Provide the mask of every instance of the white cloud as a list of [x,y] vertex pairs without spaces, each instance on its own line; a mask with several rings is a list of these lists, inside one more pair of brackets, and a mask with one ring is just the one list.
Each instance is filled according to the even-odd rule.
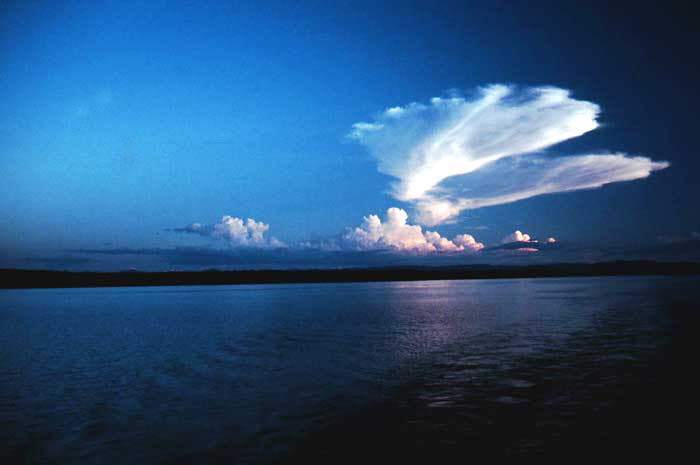
[[480,208],[508,203],[544,194],[596,188],[612,182],[628,181],[647,177],[654,171],[669,167],[669,162],[656,162],[644,157],[631,157],[621,153],[603,154],[579,155],[555,158],[545,158],[538,155],[498,161],[477,172],[453,178],[443,183],[440,192],[428,194],[416,203],[418,211],[417,219],[424,224],[437,224],[456,216],[462,210]]
[[266,237],[265,234],[269,229],[269,225],[249,218],[245,222],[239,218],[225,215],[220,222],[213,225],[203,225],[199,223],[194,223],[184,228],[173,229],[177,232],[186,232],[208,237],[227,240],[232,245],[238,247],[273,248],[280,247],[285,247],[284,243],[273,237]]
[[529,234],[517,230],[512,233],[504,237],[501,241],[501,246],[494,247],[494,249],[500,252],[511,253],[534,253],[544,248],[551,248],[556,242],[556,238],[550,237],[542,242],[534,238]]
[[477,242],[475,238],[472,235],[464,233],[466,234],[457,235],[452,241],[459,246],[462,246],[466,250],[478,251],[484,248],[484,244]]
[[527,242],[531,241],[531,236],[528,234],[523,234],[521,231],[517,230],[514,233],[510,234],[502,239],[501,243],[523,242]]
[[343,236],[343,240],[353,249],[358,250],[392,249],[397,251],[418,253],[449,252],[471,253],[476,252],[484,248],[483,244],[476,241],[474,237],[468,234],[459,235],[450,240],[433,231],[423,231],[420,225],[412,225],[407,223],[408,216],[406,212],[399,208],[388,208],[384,222],[376,215],[368,215],[361,226],[350,230]]
[[[567,90],[554,87],[527,88],[520,90],[512,86],[492,85],[480,89],[476,97],[470,100],[461,97],[433,98],[429,104],[413,103],[403,107],[390,108],[375,118],[375,122],[355,124],[349,136],[366,147],[376,160],[380,171],[398,178],[391,195],[400,200],[411,202],[418,208],[418,222],[428,225],[438,224],[456,216],[463,210],[507,203],[542,194],[599,187],[607,183],[644,178],[652,171],[668,167],[668,162],[656,162],[644,157],[630,157],[622,153],[547,158],[529,155],[571,138],[577,137],[598,127],[599,106],[591,102],[573,99]],[[507,181],[507,185],[499,189],[475,187],[471,182],[484,183],[480,176],[486,169],[490,183]],[[512,169],[521,165],[520,159],[531,159],[526,164],[527,173]],[[504,180],[505,173],[512,175]]]

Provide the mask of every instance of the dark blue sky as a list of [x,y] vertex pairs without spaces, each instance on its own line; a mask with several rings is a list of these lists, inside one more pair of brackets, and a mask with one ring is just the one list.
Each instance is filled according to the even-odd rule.
[[[485,251],[504,242],[504,237],[518,229],[541,241],[553,236],[576,260],[633,257],[635,251],[698,240],[700,186],[696,180],[700,166],[695,139],[700,104],[696,45],[700,36],[688,6],[594,2],[301,2],[293,7],[287,2],[9,2],[0,8],[0,266],[91,269],[217,265],[257,266],[261,263],[305,263],[305,254],[363,252],[386,248],[398,254],[409,242],[391,243],[389,232],[374,242],[348,235],[370,213],[384,218],[389,206],[406,210],[408,222],[450,238],[466,232],[487,246],[479,253],[456,257],[411,250],[410,256],[426,262],[508,260],[510,256]],[[599,188],[532,196],[523,200],[479,208],[467,208],[437,225],[420,220],[418,200],[396,195],[397,174],[381,167],[384,148],[405,136],[407,129],[382,123],[386,109],[419,101],[432,112],[431,97],[459,97],[465,106],[480,100],[478,88],[497,83],[508,85],[515,97],[507,105],[519,108],[534,87],[550,86],[571,91],[569,99],[596,103],[598,128],[537,150],[542,162],[571,155],[624,153],[624,162],[635,156],[671,165],[627,180],[628,171]],[[387,135],[378,143],[348,137],[357,122],[384,124]],[[244,222],[245,241],[222,219],[223,215],[269,224],[261,242]],[[510,189],[538,175],[536,160],[527,166],[506,166]],[[477,186],[493,186],[472,174],[448,180],[471,199]],[[419,114],[428,134],[443,124],[442,116]],[[565,171],[564,186],[588,169],[587,165]],[[419,175],[407,160],[400,160],[406,178]],[[611,169],[597,163],[595,176],[607,176]],[[520,121],[508,119],[498,131],[507,131]],[[171,259],[185,249],[188,260]],[[279,245],[286,259],[275,259]],[[498,175],[500,164],[486,167]],[[502,133],[490,132],[490,142]],[[219,251],[224,258],[208,259]]]

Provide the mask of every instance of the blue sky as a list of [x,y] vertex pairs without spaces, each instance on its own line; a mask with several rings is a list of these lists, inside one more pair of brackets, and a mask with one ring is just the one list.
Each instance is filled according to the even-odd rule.
[[[683,7],[608,6],[603,2],[566,2],[566,7],[536,2],[383,2],[301,2],[292,8],[285,2],[9,2],[0,5],[0,266],[106,269],[134,266],[157,269],[173,266],[166,258],[181,249],[194,257],[186,264],[197,267],[196,250],[248,257],[235,260],[236,266],[259,265],[249,248],[265,253],[265,263],[275,263],[273,236],[303,265],[308,253],[416,249],[382,229],[369,243],[354,233],[356,227],[368,231],[364,217],[375,213],[384,225],[393,206],[407,212],[407,223],[450,239],[466,233],[485,246],[479,252],[446,257],[409,250],[409,256],[421,262],[519,260],[523,257],[493,252],[517,229],[542,242],[552,236],[571,252],[569,259],[603,259],[635,256],[631,252],[686,240],[693,243],[700,228],[698,168],[694,134],[698,123],[698,72],[691,56],[699,35]],[[542,86],[568,90],[570,101],[596,104],[595,129],[567,135],[524,158],[529,166],[488,164],[485,171],[465,174],[459,157],[447,160],[449,176],[432,188],[451,188],[450,203],[473,198],[474,189],[491,189],[493,182],[480,178],[489,170],[511,190],[540,172],[531,166],[568,156],[611,154],[669,163],[631,181],[612,182],[601,168],[603,187],[542,195],[481,208],[465,208],[437,223],[420,214],[424,199],[397,195],[396,183],[432,170],[431,164],[409,164],[410,152],[424,141],[411,132],[408,146],[395,147],[413,128],[386,124],[384,111],[416,102],[429,108],[433,97],[461,99],[461,109],[480,101],[487,86],[500,83],[511,89],[506,106],[520,108]],[[267,224],[263,242],[241,242],[223,216]],[[415,116],[432,136],[455,117],[428,108]],[[381,141],[348,137],[359,122],[384,125]],[[496,109],[490,140],[497,139],[522,121],[500,117]],[[560,182],[567,186],[586,169],[580,162]],[[472,133],[482,134],[484,117],[466,123]],[[572,117],[565,107],[553,109],[553,122]],[[401,172],[383,169],[381,164],[397,157]],[[466,141],[462,147],[471,157],[476,149]]]

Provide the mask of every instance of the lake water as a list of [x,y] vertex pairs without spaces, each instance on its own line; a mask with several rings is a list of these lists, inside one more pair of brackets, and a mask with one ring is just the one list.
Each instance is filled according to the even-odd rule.
[[412,462],[459,457],[541,456],[545,457],[657,455],[669,457],[691,444],[693,428],[682,421],[695,418],[697,386],[694,380],[700,278],[634,277],[584,278],[131,288],[0,290],[0,458],[3,463],[115,464],[120,463],[347,463],[401,460]]

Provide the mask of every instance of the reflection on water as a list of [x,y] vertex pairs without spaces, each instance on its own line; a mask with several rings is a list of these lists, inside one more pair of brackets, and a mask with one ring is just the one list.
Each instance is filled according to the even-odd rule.
[[[191,287],[0,291],[0,438],[7,461],[19,463],[168,463],[259,462],[349,458],[371,446],[379,456],[417,458],[422,453],[476,451],[513,454],[546,452],[572,444],[573,438],[611,435],[610,424],[631,431],[630,415],[650,393],[667,395],[679,373],[685,335],[677,329],[694,317],[699,279],[646,277],[642,278],[605,278]],[[657,414],[659,402],[646,400],[646,411]],[[339,456],[337,451],[348,447],[348,438],[354,438],[348,455]]]

